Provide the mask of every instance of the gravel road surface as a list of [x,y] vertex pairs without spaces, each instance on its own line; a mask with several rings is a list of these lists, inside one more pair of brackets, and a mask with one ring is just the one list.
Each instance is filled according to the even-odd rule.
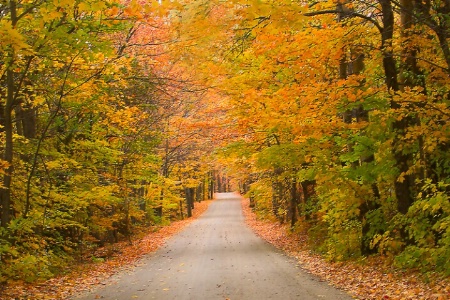
[[288,257],[255,235],[245,224],[241,209],[240,198],[233,193],[217,194],[217,198],[203,215],[179,233],[170,238],[164,247],[140,260],[136,267],[128,270],[123,270],[113,276],[103,285],[74,299],[80,300],[95,299],[156,299],[160,300],[171,299],[177,300],[190,299],[200,300],[207,299],[253,300],[276,299],[300,299],[304,300],[315,299],[352,299],[351,297],[313,276],[306,273],[296,265],[295,259]]

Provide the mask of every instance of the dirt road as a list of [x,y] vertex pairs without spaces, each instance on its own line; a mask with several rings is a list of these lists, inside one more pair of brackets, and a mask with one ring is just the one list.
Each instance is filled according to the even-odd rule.
[[194,299],[198,300],[209,299],[253,300],[274,299],[352,299],[351,297],[331,287],[314,277],[303,272],[296,264],[295,260],[286,256],[258,237],[245,225],[241,210],[240,198],[232,193],[218,194],[218,199],[212,203],[206,213],[180,233],[172,237],[163,248],[141,260],[138,266],[131,270],[121,272],[114,276],[103,286],[91,292],[74,299],[177,299]]

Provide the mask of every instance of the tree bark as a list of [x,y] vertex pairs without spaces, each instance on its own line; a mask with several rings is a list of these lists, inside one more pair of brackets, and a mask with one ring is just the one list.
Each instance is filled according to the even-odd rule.
[[[3,160],[9,164],[3,176],[3,185],[0,192],[1,200],[1,227],[7,227],[11,220],[12,203],[11,198],[11,185],[13,173],[13,120],[12,116],[14,104],[16,89],[13,67],[15,56],[15,50],[11,47],[8,51],[8,59],[10,60],[7,65],[6,76],[6,84],[7,90],[6,99],[3,110],[3,130],[5,137],[5,143],[4,147]],[[12,27],[15,27],[17,20],[17,12],[16,1],[12,0],[9,7]]]
[[209,182],[208,191],[209,199],[213,199],[214,197],[214,174],[212,170],[210,173],[209,171]]
[[5,143],[3,156],[3,160],[9,164],[3,176],[3,186],[1,190],[1,205],[2,209],[1,218],[1,227],[7,227],[11,220],[11,208],[12,204],[11,197],[11,187],[13,168],[13,129],[12,110],[14,99],[14,92],[15,87],[14,82],[14,74],[12,70],[8,68],[7,73],[7,96],[5,106],[3,112],[3,129],[5,137]]
[[414,8],[416,9],[417,13],[414,14],[416,22],[424,24],[434,31],[438,38],[442,53],[446,62],[447,69],[447,73],[450,73],[450,48],[448,42],[449,35],[450,29],[450,21],[448,17],[450,13],[450,0],[444,0],[441,4],[437,9],[438,17],[435,16],[430,13],[431,7],[430,0],[425,1],[423,0],[416,0],[412,1],[402,0],[401,3],[402,6],[409,5],[408,1],[414,3]]
[[[400,136],[403,136],[410,125],[410,120],[405,117],[393,122],[393,129],[395,136],[393,142],[393,153],[396,167],[399,174],[403,179],[398,178],[394,183],[395,193],[397,200],[397,208],[400,213],[405,214],[413,202],[412,187],[413,178],[408,172],[412,159],[412,155],[398,150],[402,144]],[[398,72],[392,50],[392,40],[394,32],[394,16],[392,4],[390,0],[380,0],[383,17],[382,43],[383,59],[383,66],[385,73],[385,80],[388,90],[394,93],[399,91]],[[390,105],[392,109],[400,109],[401,105],[391,98]]]
[[185,188],[185,194],[187,209],[187,216],[188,218],[192,217],[192,199],[191,188]]
[[298,198],[297,181],[294,177],[291,182],[291,188],[290,203],[288,213],[288,218],[290,222],[290,227],[293,229],[298,219],[297,210],[298,212]]

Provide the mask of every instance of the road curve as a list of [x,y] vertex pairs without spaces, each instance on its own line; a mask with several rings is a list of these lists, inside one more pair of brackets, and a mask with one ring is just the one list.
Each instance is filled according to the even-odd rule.
[[198,300],[209,299],[252,300],[275,299],[300,299],[304,300],[317,299],[352,299],[351,297],[301,270],[293,259],[284,255],[269,244],[258,237],[245,225],[239,197],[232,193],[217,194],[217,198],[202,216],[168,241],[164,247],[142,259],[133,270],[124,270],[111,277],[104,285],[74,299],[80,300],[97,299],[142,299],[175,300],[192,299]]

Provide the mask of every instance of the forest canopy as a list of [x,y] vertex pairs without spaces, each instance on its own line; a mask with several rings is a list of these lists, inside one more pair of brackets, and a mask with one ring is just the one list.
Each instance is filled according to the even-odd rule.
[[211,198],[214,191],[229,189],[228,177],[247,198],[259,216],[288,224],[293,232],[307,234],[309,246],[332,261],[379,255],[396,266],[450,274],[450,153],[449,144],[450,2],[446,0],[325,0],[321,1],[221,0],[171,1],[23,0],[0,2],[0,215],[0,282],[16,279],[31,281],[52,277],[75,260],[82,260],[93,249],[125,239],[131,241],[136,233],[189,215],[195,201]]

